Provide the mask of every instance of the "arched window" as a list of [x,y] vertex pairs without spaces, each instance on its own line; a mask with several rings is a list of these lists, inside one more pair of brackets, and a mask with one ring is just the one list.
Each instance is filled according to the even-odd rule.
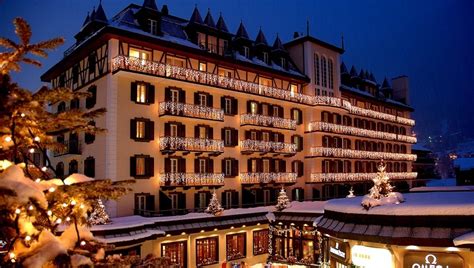
[[392,145],[389,143],[387,143],[385,147],[386,147],[385,152],[392,152]]
[[321,119],[322,121],[327,123],[330,122],[330,113],[328,112],[322,112],[321,115]]
[[95,176],[95,158],[93,157],[87,157],[84,161],[84,175],[86,175],[88,177],[94,178]]
[[66,103],[64,102],[62,102],[58,104],[57,111],[59,113],[64,112],[66,109]]
[[400,127],[399,133],[402,135],[406,135],[406,129],[404,127]]
[[379,122],[378,124],[377,122],[377,131],[379,131],[384,132],[385,130],[384,124]]
[[329,79],[328,77],[329,83],[329,88],[334,88],[333,77],[333,63],[331,59],[328,59],[328,73]]
[[401,145],[400,148],[400,152],[403,153],[407,153],[407,149],[405,145]]
[[323,56],[321,60],[322,70],[322,86],[324,87],[328,87],[327,78],[327,61],[325,57]]
[[331,137],[327,136],[323,136],[323,147],[329,147],[330,145],[329,138]]
[[343,125],[347,126],[351,126],[352,124],[352,119],[348,116],[343,116]]
[[77,160],[71,160],[69,163],[69,172],[68,174],[70,175],[74,173],[78,173],[78,164]]
[[407,164],[405,163],[401,163],[401,172],[407,172]]
[[77,98],[75,98],[71,100],[70,105],[70,109],[79,109],[80,104],[80,100]]
[[314,61],[315,77],[315,81],[316,85],[320,85],[320,67],[319,58],[318,54],[314,54]]
[[63,178],[64,176],[64,163],[62,162],[60,162],[56,164],[56,174],[59,178]]
[[[86,144],[90,144],[94,142],[95,140],[95,134],[91,133],[87,133],[86,131],[85,136],[85,142]],[[96,125],[94,121],[91,121],[87,124],[90,126],[94,126]]]
[[351,162],[349,160],[345,160],[344,162],[344,166],[343,171],[345,173],[350,173],[351,171]]

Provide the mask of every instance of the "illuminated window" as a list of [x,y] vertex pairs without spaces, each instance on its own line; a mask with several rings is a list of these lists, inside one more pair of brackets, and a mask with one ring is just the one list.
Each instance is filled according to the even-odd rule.
[[129,56],[135,58],[143,60],[141,61],[142,65],[144,65],[148,59],[149,60],[151,58],[150,56],[150,52],[145,51],[134,48],[130,48],[129,51]]
[[291,84],[290,87],[290,92],[292,93],[290,93],[292,97],[296,95],[295,94],[298,92],[298,88],[297,85]]
[[270,171],[270,160],[268,159],[263,159],[263,172],[265,173],[269,173]]
[[181,242],[166,243],[162,243],[161,246],[162,252],[162,256],[168,259],[173,267],[175,265],[178,267],[183,268],[187,267],[187,242],[185,241],[179,241]]
[[227,77],[228,78],[232,78],[232,71],[227,69],[219,68],[218,75],[219,73],[219,76]]
[[268,114],[269,107],[268,104],[262,104],[262,115],[267,116],[268,116],[269,112]]
[[251,57],[250,56],[249,49],[250,48],[246,46],[242,47],[244,48],[244,56],[247,58]]
[[264,63],[268,64],[269,60],[268,62],[268,53],[267,52],[263,52],[263,59]]
[[268,235],[268,230],[259,230],[253,232],[253,255],[258,255],[267,253],[268,251],[269,240]]
[[146,103],[147,99],[146,97],[147,93],[147,88],[146,84],[142,83],[138,83],[137,86],[137,95],[136,102],[141,103]]
[[207,160],[205,159],[199,159],[199,173],[201,173],[202,174],[207,172]]
[[258,112],[258,104],[255,102],[251,102],[250,105],[250,110],[251,114],[257,114]]
[[170,65],[181,67],[185,67],[185,60],[181,58],[170,56],[166,56],[166,63]]
[[146,122],[142,121],[136,121],[136,138],[139,139],[144,139],[146,136]]
[[270,134],[267,132],[263,132],[262,135],[262,140],[268,142],[270,139]]
[[173,173],[178,173],[178,159],[174,158],[170,158],[170,172]]
[[178,125],[174,124],[170,124],[170,136],[173,137],[177,137],[178,135]]
[[237,234],[227,235],[226,238],[226,256],[227,260],[234,260],[238,259],[245,258],[246,254],[246,234],[244,233],[239,233]]
[[157,33],[157,31],[158,25],[156,20],[148,19],[148,29],[151,34],[156,35]]
[[135,160],[136,160],[136,164],[135,175],[138,176],[142,176],[146,175],[145,162],[145,157],[136,157]]
[[204,139],[208,138],[207,137],[207,128],[202,126],[200,127],[199,128],[199,138]]
[[219,262],[218,251],[218,238],[216,237],[209,237],[211,238],[197,239],[196,242],[196,266],[200,267],[201,266],[218,263]]
[[256,173],[257,171],[257,161],[256,159],[252,159],[251,162],[251,171],[252,173]]
[[199,65],[199,71],[206,72],[207,70],[207,64],[205,63],[200,62]]

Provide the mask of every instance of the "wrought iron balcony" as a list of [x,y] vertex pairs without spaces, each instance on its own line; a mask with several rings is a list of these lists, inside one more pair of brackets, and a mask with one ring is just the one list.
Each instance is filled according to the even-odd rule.
[[[310,182],[315,183],[343,182],[350,182],[369,181],[378,175],[375,173],[312,173]],[[416,179],[417,175],[417,172],[388,172],[387,175],[391,180],[407,180]]]
[[261,183],[265,184],[270,183],[296,183],[297,173],[278,172],[260,173],[253,173],[249,172],[247,173],[240,173],[240,177],[242,185],[243,184],[256,184]]
[[311,122],[308,126],[308,132],[313,132],[318,131],[342,134],[365,137],[388,140],[400,141],[404,142],[415,143],[417,142],[417,138],[413,136],[403,135],[393,133],[362,129],[360,128],[324,122]]
[[203,119],[220,121],[224,121],[224,110],[211,107],[197,105],[174,102],[168,101],[170,102],[161,102],[159,105],[159,116],[170,115],[187,117]]
[[295,154],[297,150],[297,144],[278,142],[265,141],[253,140],[248,139],[246,140],[242,140],[240,144],[241,150],[244,153],[250,153],[255,152],[268,153],[291,154]]
[[204,139],[199,138],[181,137],[167,136],[159,138],[160,151],[166,152],[171,151],[184,151],[201,152],[222,153],[224,150],[224,140]]
[[287,90],[275,88],[224,76],[205,72],[184,67],[170,65],[164,63],[145,60],[137,58],[120,55],[112,58],[112,71],[126,70],[179,80],[213,86],[258,95],[289,101],[311,105],[336,107],[348,110],[352,114],[375,118],[399,123],[412,126],[416,123],[414,120],[389,114],[362,108],[354,106],[348,101],[333,97],[325,96],[313,96]]
[[279,117],[267,116],[256,114],[244,114],[240,115],[241,125],[253,125],[277,128],[295,130],[296,128],[296,124],[297,124],[296,120],[281,118]]
[[163,186],[224,186],[224,173],[161,173],[160,176],[160,185]]
[[62,141],[63,147],[54,150],[53,154],[55,157],[69,154],[78,155],[79,155],[82,153],[81,146],[81,142],[77,141],[64,141],[63,143]]
[[311,156],[333,157],[346,158],[369,159],[379,160],[381,159],[388,160],[411,161],[415,161],[417,156],[415,154],[397,153],[381,152],[367,151],[357,150],[338,148],[314,147],[310,149]]

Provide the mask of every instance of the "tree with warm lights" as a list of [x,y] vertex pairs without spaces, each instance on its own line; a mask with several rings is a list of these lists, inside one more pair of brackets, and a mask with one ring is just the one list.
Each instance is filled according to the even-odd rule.
[[218,216],[222,214],[224,210],[221,205],[217,197],[215,190],[214,189],[210,202],[208,206],[205,210],[205,213],[211,214],[215,216]]
[[[47,267],[63,265],[75,266],[92,264],[104,258],[104,245],[95,241],[89,229],[90,214],[95,215],[99,200],[117,199],[129,191],[128,185],[130,181],[113,182],[109,180],[96,180],[76,173],[64,179],[51,164],[47,151],[62,150],[66,146],[56,140],[57,135],[70,132],[96,134],[105,130],[89,124],[94,118],[103,114],[105,109],[83,111],[78,109],[55,113],[49,112],[46,107],[58,102],[87,97],[87,93],[74,92],[68,88],[57,88],[51,89],[45,86],[34,93],[21,88],[10,79],[10,71],[21,71],[20,63],[42,66],[38,60],[30,58],[30,55],[47,57],[46,51],[54,49],[64,42],[61,37],[30,45],[31,29],[25,20],[17,17],[14,21],[16,35],[21,40],[18,44],[8,38],[0,38],[0,44],[5,50],[0,53],[0,160],[0,164],[0,239],[7,254],[0,260],[0,267],[19,265],[26,267]],[[31,158],[33,153],[40,153],[46,163],[41,166]]]
[[290,201],[286,193],[286,192],[283,187],[282,188],[279,193],[277,200],[277,205],[276,203],[275,208],[277,211],[281,211],[288,207],[288,205]]

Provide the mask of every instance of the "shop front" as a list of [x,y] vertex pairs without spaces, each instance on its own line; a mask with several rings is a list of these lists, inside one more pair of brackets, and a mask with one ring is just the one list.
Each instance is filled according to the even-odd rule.
[[423,268],[427,267],[429,268],[433,267],[438,268],[462,268],[466,267],[464,263],[464,259],[460,255],[456,253],[427,252],[425,251],[408,251],[404,256],[403,262],[405,267],[410,268]]
[[329,244],[328,248],[330,261],[330,268],[346,268],[350,267],[349,263],[350,251],[350,247],[349,243],[336,239],[332,238],[333,239],[329,239]]

